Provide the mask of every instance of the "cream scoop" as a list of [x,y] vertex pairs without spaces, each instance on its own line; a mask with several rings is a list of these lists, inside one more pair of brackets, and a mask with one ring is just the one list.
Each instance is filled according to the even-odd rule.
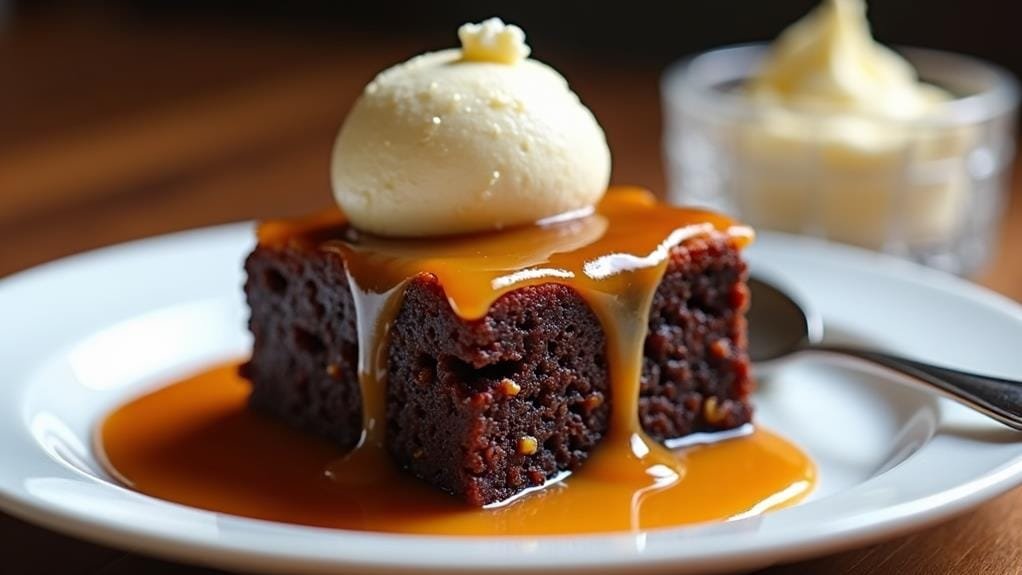
[[465,24],[458,32],[463,47],[424,54],[384,71],[368,84],[344,123],[335,143],[332,165],[333,195],[355,227],[378,235],[413,237],[485,231],[526,224],[592,206],[605,194],[612,161],[602,128],[559,73],[543,63],[527,58],[530,52],[521,29],[492,18],[480,24]]
[[748,88],[753,96],[795,107],[826,112],[840,112],[864,114],[903,119],[914,118],[931,112],[938,103],[950,99],[950,95],[934,86],[920,82],[915,71],[907,61],[890,49],[875,42],[872,38],[863,0],[826,0],[811,13],[784,31],[772,47],[769,57]]
[[[967,193],[964,159],[960,152],[968,140],[967,133],[934,131],[915,127],[923,119],[940,115],[940,105],[952,97],[945,91],[920,81],[915,70],[902,56],[872,40],[863,0],[825,0],[815,10],[783,32],[771,48],[762,66],[745,85],[745,93],[756,106],[756,119],[741,125],[734,150],[738,158],[732,173],[745,210],[754,224],[784,231],[822,235],[835,240],[878,249],[894,242],[910,245],[924,245],[945,240],[953,232]],[[923,169],[943,175],[938,180],[919,179]]]

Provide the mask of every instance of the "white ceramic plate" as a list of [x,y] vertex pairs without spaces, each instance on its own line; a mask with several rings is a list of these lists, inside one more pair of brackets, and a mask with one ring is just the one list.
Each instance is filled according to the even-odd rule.
[[[319,529],[238,518],[164,502],[119,487],[102,471],[91,448],[91,430],[105,412],[128,397],[216,360],[238,357],[247,351],[240,265],[253,237],[249,225],[233,225],[147,240],[86,254],[37,268],[0,282],[0,366],[0,508],[28,520],[90,540],[165,557],[243,570],[302,572],[590,572],[702,572],[751,568],[855,546],[929,524],[973,506],[1022,482],[1022,437],[948,402],[880,378],[810,359],[790,363],[765,382],[757,396],[758,420],[805,447],[818,464],[821,481],[812,498],[797,507],[743,520],[639,534],[565,537],[471,538],[405,536]],[[1005,376],[1022,376],[1022,313],[1018,305],[951,277],[880,256],[805,240],[764,234],[749,254],[755,267],[797,286],[803,297],[823,314],[828,333],[945,364]]]

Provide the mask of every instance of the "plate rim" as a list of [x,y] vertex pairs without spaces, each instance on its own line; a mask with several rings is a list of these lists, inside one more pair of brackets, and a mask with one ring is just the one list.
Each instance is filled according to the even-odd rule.
[[[1022,453],[989,472],[948,490],[955,496],[934,507],[919,508],[918,501],[907,501],[886,509],[886,518],[852,527],[824,529],[808,539],[779,537],[749,545],[719,564],[719,557],[656,552],[650,549],[618,553],[611,557],[598,553],[586,560],[573,559],[562,563],[543,561],[495,565],[491,562],[453,564],[426,557],[413,562],[389,555],[366,561],[366,557],[343,558],[328,554],[312,557],[304,553],[290,555],[278,549],[237,548],[221,541],[207,544],[165,534],[139,533],[35,499],[19,497],[0,482],[0,510],[32,523],[92,541],[166,558],[237,568],[264,570],[299,567],[314,571],[339,568],[363,570],[448,570],[497,569],[525,572],[554,568],[623,568],[650,570],[677,567],[707,569],[761,566],[769,556],[769,562],[788,561],[868,543],[948,519],[1017,486],[1022,480]],[[759,241],[813,251],[823,250],[861,266],[872,266],[883,275],[894,275],[911,283],[927,282],[932,287],[1005,313],[1018,323],[1022,334],[1022,307],[1005,296],[935,270],[860,249],[781,234],[762,232]],[[0,299],[12,284],[44,280],[48,274],[93,265],[98,261],[128,257],[133,253],[177,242],[206,242],[211,237],[240,242],[242,233],[250,235],[251,221],[194,229],[118,244],[78,254],[0,278]],[[465,540],[457,537],[380,534],[283,525],[271,522],[223,516],[226,522],[253,522],[289,529],[309,530],[356,539],[409,540],[447,545]],[[605,540],[621,540],[620,533],[589,536],[543,537],[544,541],[583,540],[597,544]],[[521,536],[482,539],[520,542],[535,539]],[[705,526],[691,526],[669,531],[702,530]],[[53,467],[62,465],[39,450]],[[164,505],[182,506],[136,494]]]

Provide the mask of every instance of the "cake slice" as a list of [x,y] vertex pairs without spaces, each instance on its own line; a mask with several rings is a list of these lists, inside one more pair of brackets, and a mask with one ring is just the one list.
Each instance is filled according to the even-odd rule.
[[[554,282],[522,287],[499,296],[482,318],[467,320],[457,315],[437,277],[426,273],[409,280],[391,327],[386,376],[386,447],[394,462],[422,479],[478,507],[500,501],[582,466],[607,432],[613,401],[607,363],[607,336],[587,301],[570,286]],[[245,292],[251,309],[250,328],[254,337],[253,355],[242,371],[252,383],[251,405],[296,427],[328,438],[344,449],[353,447],[362,435],[361,401],[358,374],[359,342],[350,280],[341,253],[322,249],[318,241],[262,243],[247,259]],[[747,305],[746,270],[737,240],[724,232],[712,231],[697,235],[672,248],[649,312],[638,415],[644,432],[659,442],[696,432],[732,429],[750,421],[752,383],[746,351],[744,311]]]

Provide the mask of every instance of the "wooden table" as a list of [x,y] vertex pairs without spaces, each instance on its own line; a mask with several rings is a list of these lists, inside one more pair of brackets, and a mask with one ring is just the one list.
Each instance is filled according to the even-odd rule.
[[[342,43],[331,37],[211,26],[149,27],[141,23],[62,13],[33,19],[0,37],[0,276],[65,255],[134,238],[236,220],[300,214],[330,204],[328,164],[330,145],[345,111],[374,72],[419,50],[420,46],[348,37]],[[973,573],[1022,573],[1022,490],[1016,490],[949,522],[877,545],[797,564],[766,569],[762,574]],[[548,55],[565,72],[604,124],[615,156],[614,181],[664,189],[660,155],[656,69],[605,69]],[[205,570],[134,555],[68,538],[0,514],[0,555],[10,573],[201,573]],[[994,265],[981,279],[984,285],[1022,301],[1022,187],[1018,178]]]

